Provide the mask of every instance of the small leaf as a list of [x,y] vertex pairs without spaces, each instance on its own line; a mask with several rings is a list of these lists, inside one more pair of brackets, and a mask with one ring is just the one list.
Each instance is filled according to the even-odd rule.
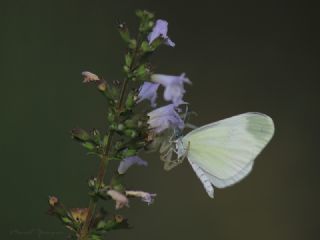
[[107,90],[109,90],[108,93],[112,99],[117,99],[119,95],[119,90],[118,88],[113,86],[114,87],[111,87]]
[[118,27],[120,35],[122,38],[126,43],[130,43],[130,35],[127,25],[124,23],[120,23]]
[[131,39],[133,40],[130,40],[129,44],[129,48],[132,49],[136,49],[137,47],[137,41],[135,39]]
[[158,47],[164,43],[164,38],[160,37],[159,37],[155,39],[152,43],[150,47],[152,50],[153,51],[157,49]]
[[106,225],[107,225],[106,222],[107,221],[102,221],[104,220],[100,221],[99,221],[96,228],[96,229],[100,230],[98,229],[105,229]]
[[61,217],[61,219],[64,223],[69,224],[73,222],[67,217]]
[[125,55],[125,65],[129,67],[131,66],[133,58],[132,60],[132,57],[130,53],[129,53]]
[[124,158],[132,156],[135,156],[136,154],[136,150],[134,149],[126,149],[126,150],[122,152],[123,159]]
[[124,122],[124,123],[127,128],[133,128],[137,127],[137,121],[136,121],[132,119],[129,119]]
[[91,151],[94,150],[95,150],[95,145],[93,143],[89,142],[84,142],[82,145],[82,146]]
[[90,136],[85,130],[78,128],[76,128],[71,131],[72,137],[79,141],[86,141],[90,140]]
[[100,144],[101,136],[100,137],[100,132],[96,129],[94,129],[92,133],[93,137],[93,141],[97,144]]
[[107,116],[107,120],[110,122],[114,122],[115,118],[115,114],[111,111],[110,110]]
[[126,136],[131,137],[129,138],[134,138],[138,135],[136,131],[132,129],[126,129],[124,132]]
[[143,41],[141,45],[141,48],[142,52],[146,53],[147,52],[152,52],[153,51],[153,47],[152,49],[147,41]]
[[103,139],[102,145],[104,146],[102,147],[106,147],[108,143],[109,137],[108,135],[105,135]]
[[125,104],[126,108],[129,109],[130,109],[134,106],[135,102],[134,97],[135,99],[135,94],[132,92],[130,92],[127,97]]
[[94,234],[92,234],[89,239],[90,240],[102,240],[102,237],[98,235]]

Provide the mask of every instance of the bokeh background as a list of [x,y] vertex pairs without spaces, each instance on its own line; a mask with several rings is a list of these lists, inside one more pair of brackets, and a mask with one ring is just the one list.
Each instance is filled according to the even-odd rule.
[[69,130],[76,127],[104,129],[106,108],[105,100],[91,87],[81,83],[80,71],[89,70],[109,79],[122,79],[121,66],[125,49],[116,29],[118,21],[126,21],[132,29],[136,27],[135,9],[142,8],[155,12],[158,17],[169,20],[169,36],[177,43],[174,49],[164,47],[154,56],[154,65],[159,73],[178,74],[184,71],[193,82],[185,98],[199,115],[194,121],[198,126],[244,112],[255,111],[266,113],[274,119],[276,127],[275,137],[259,157],[250,176],[235,186],[222,190],[217,190],[215,200],[209,199],[196,176],[187,162],[170,172],[164,172],[157,155],[146,156],[150,166],[146,168],[133,168],[125,178],[131,187],[159,193],[155,203],[148,207],[139,201],[132,201],[131,208],[120,211],[128,217],[134,229],[111,232],[108,239],[172,239],[271,240],[319,239],[319,182],[320,178],[319,139],[319,36],[318,7],[305,1],[204,1],[96,0],[14,1],[2,0],[0,4],[1,132],[0,148],[1,154],[1,216],[0,220],[1,238],[18,240],[39,239],[66,239],[65,231],[57,220],[46,215],[47,196],[51,194],[58,195],[69,207],[86,207],[88,203],[86,181],[89,176],[94,176],[98,165],[96,158],[86,156],[84,150],[69,137]]

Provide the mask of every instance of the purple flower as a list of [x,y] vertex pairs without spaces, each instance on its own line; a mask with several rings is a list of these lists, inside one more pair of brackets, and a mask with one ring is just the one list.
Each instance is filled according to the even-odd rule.
[[185,83],[191,84],[191,81],[187,78],[186,78],[184,73],[179,76],[166,75],[160,74],[154,74],[151,76],[151,80],[156,83],[159,83],[165,87],[164,95],[164,99],[168,101],[172,101],[175,106],[185,103],[182,99],[185,92],[184,86],[184,82]]
[[155,26],[154,26],[152,31],[148,36],[149,45],[150,43],[151,45],[153,41],[159,37],[161,37],[165,40],[165,44],[169,46],[174,47],[175,45],[175,43],[171,41],[169,37],[167,36],[168,28],[168,22],[164,20],[158,19],[156,22]]
[[124,174],[132,165],[136,164],[142,166],[147,166],[148,164],[148,163],[140,158],[141,157],[136,156],[133,156],[125,158],[120,162],[118,169],[118,173],[120,174]]
[[147,203],[149,205],[153,203],[154,199],[154,198],[158,195],[154,193],[150,193],[141,191],[126,191],[126,195],[129,196],[136,197],[140,197],[142,201]]
[[184,127],[184,123],[175,109],[177,107],[173,104],[170,104],[163,107],[158,108],[147,114],[149,117],[148,123],[151,129],[155,129],[153,130],[157,133],[159,133],[163,131],[168,128],[173,127],[173,128],[177,127],[181,129],[185,128]]
[[140,87],[138,96],[138,100],[137,103],[138,103],[146,99],[147,99],[151,102],[151,106],[154,107],[156,107],[156,105],[157,91],[160,84],[158,83],[143,82],[145,83]]

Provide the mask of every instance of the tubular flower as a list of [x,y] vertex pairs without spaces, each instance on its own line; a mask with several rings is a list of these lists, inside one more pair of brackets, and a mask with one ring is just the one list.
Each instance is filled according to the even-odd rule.
[[160,74],[154,74],[151,76],[151,80],[156,83],[158,83],[165,87],[164,95],[164,99],[167,101],[172,101],[172,103],[176,106],[185,103],[182,99],[185,92],[186,92],[184,88],[184,83],[192,84],[191,83],[191,81],[187,78],[186,78],[184,73],[179,76],[166,75]]
[[151,45],[153,41],[159,37],[161,37],[165,40],[165,44],[174,48],[175,44],[167,35],[168,29],[168,22],[164,20],[158,19],[156,22],[155,26],[154,26],[152,31],[148,36],[149,45],[150,43]]
[[148,123],[151,129],[152,129],[157,133],[159,133],[163,131],[168,128],[174,128],[179,127],[177,128],[183,129],[184,127],[184,122],[176,111],[176,107],[174,104],[170,104],[163,107],[158,108],[147,114],[149,117]]
[[141,102],[142,101],[147,99],[148,100],[151,102],[151,106],[154,107],[156,107],[156,105],[157,91],[160,84],[158,83],[143,82],[145,83],[140,87],[138,97],[138,99],[137,103]]
[[153,193],[151,193],[140,191],[126,191],[126,195],[129,196],[136,197],[140,197],[142,201],[147,203],[149,205],[153,203],[154,199],[154,196],[155,198],[157,194]]
[[124,174],[131,166],[135,164],[143,166],[147,166],[148,164],[148,163],[140,158],[141,157],[136,156],[133,156],[125,158],[120,162],[118,169],[118,173],[120,174]]
[[108,190],[107,194],[116,202],[116,209],[120,209],[124,207],[124,206],[129,207],[129,202],[127,197],[123,194],[115,190],[111,190],[113,189],[109,190]]

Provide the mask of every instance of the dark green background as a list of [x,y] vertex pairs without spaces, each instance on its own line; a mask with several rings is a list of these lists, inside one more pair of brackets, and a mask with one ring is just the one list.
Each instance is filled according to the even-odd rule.
[[171,172],[164,172],[157,155],[147,156],[149,168],[133,168],[126,177],[130,187],[159,193],[155,203],[149,207],[137,200],[131,201],[131,208],[120,211],[129,217],[134,230],[113,232],[108,239],[162,239],[270,240],[319,239],[319,132],[319,35],[318,8],[305,2],[259,1],[259,5],[254,1],[140,1],[124,0],[110,1],[104,0],[2,1],[0,7],[1,42],[0,46],[1,92],[1,221],[1,239],[65,239],[65,231],[57,220],[46,215],[48,194],[58,195],[69,207],[85,207],[88,201],[86,183],[87,177],[95,175],[98,163],[93,157],[87,157],[83,149],[69,138],[69,130],[77,126],[87,128],[97,127],[103,129],[105,121],[106,106],[103,98],[92,87],[81,84],[81,71],[90,70],[109,80],[122,79],[121,69],[124,47],[117,33],[116,23],[124,19],[132,28],[136,26],[135,9],[144,8],[156,12],[158,17],[169,20],[169,35],[177,44],[174,49],[163,47],[155,56],[154,61],[158,73],[177,74],[185,71],[194,84],[188,90],[186,99],[199,116],[194,123],[201,125],[247,111],[258,111],[266,113],[274,119],[276,127],[275,137],[257,160],[253,171],[248,178],[235,186],[222,190],[217,190],[215,200],[209,199],[187,162]]

